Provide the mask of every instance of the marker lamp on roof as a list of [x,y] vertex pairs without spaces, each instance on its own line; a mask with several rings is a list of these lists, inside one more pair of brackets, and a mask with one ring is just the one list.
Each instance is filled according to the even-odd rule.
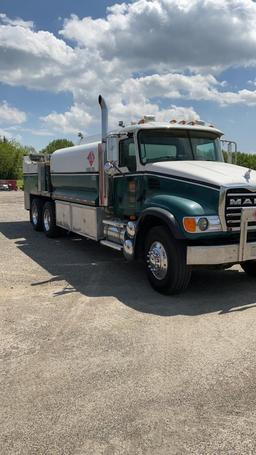
[[138,124],[142,124],[151,122],[155,122],[156,119],[154,115],[144,115],[144,116],[138,123]]

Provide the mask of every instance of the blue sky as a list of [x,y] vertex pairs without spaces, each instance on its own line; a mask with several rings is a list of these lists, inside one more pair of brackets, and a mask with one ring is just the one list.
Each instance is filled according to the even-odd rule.
[[249,0],[136,0],[129,2],[78,0],[59,0],[39,2],[32,0],[0,0],[0,133],[16,139],[39,150],[54,138],[67,137],[77,143],[77,134],[80,130],[86,135],[95,134],[99,129],[100,112],[97,103],[97,94],[102,93],[110,104],[110,126],[115,126],[119,120],[129,121],[138,119],[144,114],[154,113],[159,120],[202,118],[218,126],[228,139],[236,140],[241,151],[256,152],[254,133],[256,117],[256,32],[256,4]]

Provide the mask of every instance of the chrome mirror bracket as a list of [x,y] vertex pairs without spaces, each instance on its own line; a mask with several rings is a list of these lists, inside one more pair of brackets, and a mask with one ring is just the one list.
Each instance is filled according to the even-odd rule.
[[104,171],[109,177],[113,177],[114,175],[119,174],[124,175],[123,172],[122,172],[114,161],[107,161],[104,166]]

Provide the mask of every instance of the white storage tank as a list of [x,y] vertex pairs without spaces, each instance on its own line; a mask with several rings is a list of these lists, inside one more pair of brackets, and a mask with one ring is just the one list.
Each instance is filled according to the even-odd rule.
[[97,173],[99,172],[98,147],[99,142],[95,142],[90,144],[84,144],[76,146],[61,149],[57,150],[52,154],[50,164],[51,169],[51,173],[55,174],[55,173],[59,174],[62,173],[66,174],[73,173],[86,173],[90,172]]
[[53,193],[53,199],[96,206],[99,205],[99,170],[98,147],[99,142],[95,142],[90,144],[84,144],[58,150],[52,154],[50,162],[50,170]]

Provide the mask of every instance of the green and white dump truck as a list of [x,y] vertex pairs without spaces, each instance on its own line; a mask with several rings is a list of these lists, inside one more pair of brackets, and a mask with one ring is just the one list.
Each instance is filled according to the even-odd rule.
[[55,237],[61,229],[74,232],[121,252],[129,260],[142,259],[151,285],[160,292],[170,294],[184,290],[190,281],[191,269],[197,266],[227,268],[238,263],[250,275],[256,276],[256,172],[246,168],[224,162],[221,144],[222,131],[200,121],[159,123],[151,116],[146,116],[136,124],[124,125],[120,122],[118,129],[108,133],[108,111],[104,99],[99,96],[102,120],[102,136],[100,141],[57,150],[51,156],[35,155],[24,158],[25,208],[30,211],[30,220],[35,230],[43,230],[48,237]]

